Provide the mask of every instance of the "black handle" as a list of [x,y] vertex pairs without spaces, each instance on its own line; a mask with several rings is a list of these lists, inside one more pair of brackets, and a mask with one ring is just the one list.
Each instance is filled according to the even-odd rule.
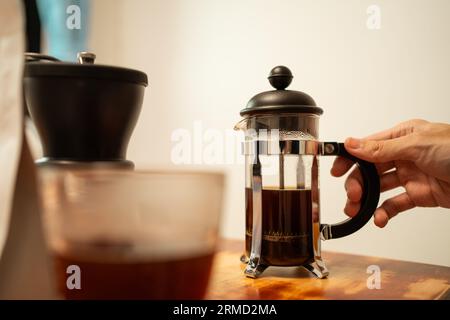
[[374,164],[355,157],[347,152],[343,143],[329,142],[324,142],[322,154],[325,155],[335,155],[347,158],[357,163],[360,170],[363,182],[363,192],[361,200],[361,206],[359,212],[353,217],[339,223],[330,225],[322,224],[320,229],[322,238],[325,239],[332,239],[344,237],[357,231],[365,225],[369,221],[377,207],[380,195],[380,183],[378,173]]

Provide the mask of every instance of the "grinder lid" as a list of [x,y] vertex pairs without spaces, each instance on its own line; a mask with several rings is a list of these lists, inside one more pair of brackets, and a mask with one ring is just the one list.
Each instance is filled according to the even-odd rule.
[[293,76],[289,68],[282,66],[276,66],[271,71],[268,77],[270,83],[276,90],[262,92],[254,96],[247,104],[246,108],[240,111],[240,116],[246,116],[260,114],[299,113],[310,113],[319,115],[323,114],[323,110],[317,106],[313,98],[304,92],[291,90],[286,90],[292,80]]
[[94,64],[95,54],[87,52],[81,52],[77,54],[79,63],[62,62],[51,56],[34,53],[25,53],[25,57],[26,61],[24,69],[24,77],[34,78],[37,77],[78,78],[88,78],[115,81],[129,82],[145,86],[148,85],[147,75],[143,72],[137,70],[114,66],[104,65],[98,65]]

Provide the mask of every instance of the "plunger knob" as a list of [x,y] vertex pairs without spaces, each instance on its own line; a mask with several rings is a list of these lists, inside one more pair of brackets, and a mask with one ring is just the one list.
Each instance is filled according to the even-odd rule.
[[270,83],[275,89],[279,90],[283,90],[287,88],[290,84],[293,78],[293,76],[291,72],[288,67],[282,66],[275,66],[271,71],[268,78]]

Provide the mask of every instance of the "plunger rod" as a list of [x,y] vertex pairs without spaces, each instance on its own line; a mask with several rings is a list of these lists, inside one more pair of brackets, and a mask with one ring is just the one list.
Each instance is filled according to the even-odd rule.
[[280,189],[284,189],[285,188],[284,177],[284,158],[283,154],[280,153],[279,156],[279,187]]

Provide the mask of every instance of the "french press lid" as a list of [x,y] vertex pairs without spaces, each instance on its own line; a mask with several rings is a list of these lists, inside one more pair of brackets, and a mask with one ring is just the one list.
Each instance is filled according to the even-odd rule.
[[317,106],[313,98],[304,92],[291,90],[286,90],[293,78],[291,71],[286,66],[276,66],[271,71],[268,77],[270,84],[277,90],[266,91],[255,95],[247,104],[246,108],[240,111],[240,116],[249,116],[257,114],[299,113],[310,113],[319,115],[323,114],[323,110]]

